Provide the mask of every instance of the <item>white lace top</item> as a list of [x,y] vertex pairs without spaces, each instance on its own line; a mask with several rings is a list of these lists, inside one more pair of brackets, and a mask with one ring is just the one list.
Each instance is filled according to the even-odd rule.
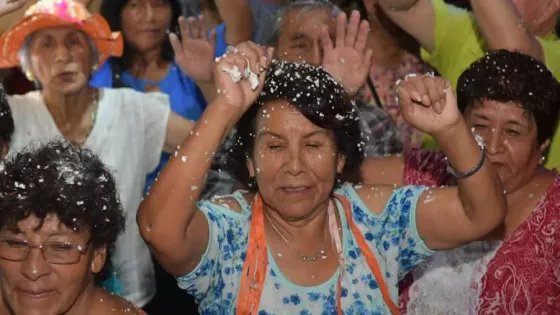
[[406,305],[406,315],[469,315],[476,314],[479,294],[482,288],[481,280],[486,272],[487,264],[491,261],[502,242],[497,240],[492,242],[475,242],[450,251],[436,253],[413,271],[414,283],[410,286],[408,294],[408,301]]

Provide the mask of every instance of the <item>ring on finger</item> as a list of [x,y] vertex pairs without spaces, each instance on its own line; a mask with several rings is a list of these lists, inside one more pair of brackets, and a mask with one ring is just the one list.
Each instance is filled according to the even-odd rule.
[[417,76],[417,74],[415,73],[410,73],[406,75],[404,79],[406,83],[407,80],[408,81],[409,78],[413,78]]
[[226,53],[237,52],[237,51],[236,47],[229,45],[228,47],[227,45],[226,52]]
[[435,78],[435,76],[434,72],[428,72],[424,74],[423,73],[422,78],[427,77]]

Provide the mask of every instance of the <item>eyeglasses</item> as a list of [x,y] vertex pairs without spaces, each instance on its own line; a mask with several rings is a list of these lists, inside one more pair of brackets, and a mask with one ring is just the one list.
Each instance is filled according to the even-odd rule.
[[67,242],[46,242],[41,245],[36,245],[30,244],[26,241],[15,239],[0,239],[0,258],[11,261],[23,261],[27,259],[32,249],[36,248],[41,250],[43,257],[48,263],[57,264],[73,264],[78,262],[82,254],[86,253],[89,242],[84,247],[79,244]]

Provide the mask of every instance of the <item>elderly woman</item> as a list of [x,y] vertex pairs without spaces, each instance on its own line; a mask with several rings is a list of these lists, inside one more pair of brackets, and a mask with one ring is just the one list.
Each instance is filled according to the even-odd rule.
[[98,157],[90,151],[64,141],[54,141],[37,147],[31,147],[9,158],[5,164],[5,170],[0,173],[0,290],[3,303],[0,303],[0,314],[36,314],[47,315],[70,314],[143,314],[134,305],[100,288],[99,284],[108,274],[108,261],[113,251],[116,238],[124,229],[125,222],[114,179]]
[[[403,311],[412,314],[555,314],[559,311],[560,283],[558,276],[560,241],[555,229],[560,223],[560,176],[557,171],[548,171],[541,165],[559,120],[560,85],[542,63],[522,54],[503,50],[489,54],[472,65],[459,79],[458,104],[469,126],[486,141],[489,161],[494,165],[505,188],[508,210],[503,226],[483,242],[475,242],[451,251],[439,253],[413,271],[412,275],[413,285],[406,284],[401,298]],[[416,150],[407,152],[404,156],[367,161],[364,167],[364,181],[401,185],[455,185],[456,181],[446,170],[444,152]]]
[[143,307],[155,294],[153,266],[149,251],[139,234],[135,220],[135,215],[141,200],[146,176],[157,167],[162,151],[173,152],[189,133],[192,127],[192,123],[170,112],[168,98],[161,93],[145,94],[128,89],[95,89],[87,84],[93,70],[110,56],[120,55],[123,43],[120,34],[111,32],[105,20],[97,14],[91,15],[80,3],[69,0],[41,0],[26,12],[26,16],[0,38],[0,67],[21,66],[28,76],[41,86],[42,90],[8,98],[15,124],[15,131],[9,151],[15,153],[34,141],[46,141],[60,137],[90,149],[97,154],[106,165],[116,172],[117,189],[124,206],[127,222],[125,231],[117,241],[115,255],[113,259],[116,275],[122,284],[124,297]]
[[[442,80],[429,77],[415,77],[400,86],[401,104],[409,122],[418,128],[435,136],[446,150],[451,167],[460,179],[460,188],[442,188],[427,190],[423,187],[410,187],[394,190],[392,186],[354,186],[342,183],[354,175],[362,160],[359,124],[348,96],[337,82],[322,69],[306,64],[270,63],[272,53],[248,43],[222,58],[217,65],[215,74],[221,93],[207,109],[178,154],[167,166],[141,206],[138,219],[141,232],[159,261],[171,272],[179,277],[179,284],[197,299],[201,313],[256,313],[315,314],[323,312],[355,314],[396,312],[397,281],[410,269],[438,250],[453,248],[481,237],[491,231],[501,222],[505,208],[501,186],[498,178],[458,111],[453,95]],[[239,191],[232,195],[196,204],[214,151],[237,122],[237,144],[230,156],[240,179],[250,187],[250,192]],[[421,105],[411,101],[427,89],[431,96]]]

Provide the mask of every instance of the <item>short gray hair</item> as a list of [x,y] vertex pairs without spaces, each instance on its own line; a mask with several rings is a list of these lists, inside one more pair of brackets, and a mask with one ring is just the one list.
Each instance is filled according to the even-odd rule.
[[300,15],[306,12],[319,9],[326,10],[330,10],[332,15],[335,16],[343,12],[343,11],[329,0],[295,0],[284,6],[277,11],[274,22],[274,31],[269,41],[270,46],[278,47],[278,42],[282,32],[283,27],[286,17],[291,11],[296,10],[301,10]]
[[[31,50],[31,45],[35,36],[37,32],[34,32],[27,37],[18,52],[18,56],[20,61],[20,66],[23,72],[26,73],[32,71],[31,66],[30,58]],[[99,53],[95,44],[93,40],[90,36],[86,34],[87,42],[88,40],[88,45],[90,49],[92,62],[92,67],[98,63],[99,59]]]

